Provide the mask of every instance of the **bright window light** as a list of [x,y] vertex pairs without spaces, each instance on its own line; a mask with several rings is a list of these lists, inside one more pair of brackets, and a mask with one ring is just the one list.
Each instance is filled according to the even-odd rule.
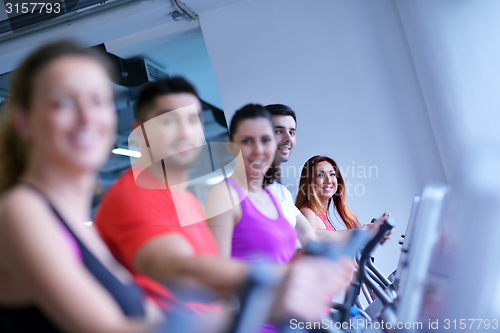
[[138,158],[142,156],[142,155],[140,152],[126,149],[118,148],[112,150],[112,153],[119,155],[121,155],[133,157]]
[[223,179],[224,181],[224,176],[222,175],[218,175],[220,176],[217,176],[210,178],[206,180],[206,184],[210,185],[214,185],[220,183]]
[[[223,175],[220,175],[216,176],[206,179],[205,183],[209,185],[214,185],[219,183],[224,180],[224,176]],[[227,173],[227,177],[230,177],[234,172],[235,171],[230,171],[232,172]]]

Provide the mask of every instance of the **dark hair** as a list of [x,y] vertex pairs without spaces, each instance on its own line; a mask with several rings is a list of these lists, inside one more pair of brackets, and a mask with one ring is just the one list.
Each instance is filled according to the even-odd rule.
[[137,121],[144,122],[146,119],[146,114],[155,106],[156,100],[159,96],[170,94],[183,93],[190,93],[194,95],[199,99],[199,97],[193,85],[183,77],[178,76],[160,80],[149,83],[141,90],[137,100],[135,117]]
[[273,119],[269,111],[261,105],[257,104],[247,104],[235,112],[231,120],[229,130],[229,135],[232,142],[235,133],[240,123],[245,120],[250,119],[260,118],[264,118],[268,119],[273,127],[274,129],[274,124]]
[[[257,104],[247,104],[240,109],[236,111],[231,120],[229,130],[229,136],[231,141],[232,141],[240,123],[245,120],[250,119],[263,118],[267,119],[270,123],[273,130],[274,128],[274,124],[273,119],[269,111],[261,105]],[[273,158],[273,162],[270,168],[264,177],[263,186],[266,186],[273,182],[276,177],[277,172],[278,174],[279,165],[275,158]],[[274,129],[273,131],[274,136]]]
[[[317,155],[310,158],[304,165],[301,174],[300,182],[295,204],[299,209],[308,206],[315,214],[324,216],[333,225],[328,215],[329,208],[332,201],[333,200],[335,208],[348,229],[351,229],[360,226],[359,221],[355,214],[348,205],[346,201],[345,184],[339,168],[335,161],[329,157]],[[328,200],[327,209],[322,206],[315,190],[314,182],[316,175],[316,166],[323,161],[330,163],[334,168],[338,186],[335,194]]]
[[2,113],[0,123],[0,192],[3,192],[18,182],[19,178],[26,169],[28,148],[19,136],[13,125],[13,109],[20,106],[24,112],[29,112],[33,97],[34,81],[41,70],[54,61],[61,58],[69,56],[84,57],[89,57],[100,63],[107,71],[111,78],[113,75],[112,67],[108,59],[105,55],[94,49],[84,48],[75,42],[66,40],[47,44],[37,49],[26,58],[15,72],[12,82],[10,94],[5,103],[5,108]]
[[281,116],[279,115],[286,116],[291,116],[294,120],[297,125],[296,113],[288,106],[283,104],[270,104],[265,106],[266,109],[270,112],[272,116]]

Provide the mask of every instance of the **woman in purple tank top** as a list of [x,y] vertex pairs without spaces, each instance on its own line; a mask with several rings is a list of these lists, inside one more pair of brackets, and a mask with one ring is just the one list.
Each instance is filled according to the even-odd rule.
[[[228,148],[231,153],[236,156],[236,167],[233,175],[214,187],[207,200],[207,214],[214,217],[207,220],[210,227],[218,243],[220,255],[239,259],[248,263],[266,262],[280,264],[289,262],[292,258],[297,241],[297,234],[295,230],[283,215],[278,201],[270,191],[263,187],[264,176],[273,163],[277,147],[274,135],[274,128],[271,115],[262,106],[249,104],[237,111],[231,121]],[[278,328],[270,323],[266,323],[259,332],[278,332]]]
[[207,210],[208,216],[214,216],[208,222],[219,246],[220,256],[237,258],[249,263],[262,262],[278,263],[279,264],[288,262],[292,259],[297,239],[297,232],[283,216],[279,202],[269,190],[263,187],[264,176],[273,163],[276,150],[276,142],[274,136],[274,128],[271,115],[262,106],[249,104],[237,111],[233,117],[230,127],[230,138],[228,142],[228,148],[232,154],[236,156],[236,167],[233,175],[214,187],[207,200]]

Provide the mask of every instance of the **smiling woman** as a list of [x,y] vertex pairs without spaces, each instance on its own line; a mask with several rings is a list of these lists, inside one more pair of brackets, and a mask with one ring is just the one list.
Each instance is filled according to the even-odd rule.
[[151,326],[145,320],[160,313],[150,301],[143,301],[142,291],[132,282],[132,276],[116,261],[93,229],[84,226],[83,222],[90,220],[90,206],[97,171],[107,159],[114,139],[116,116],[110,79],[105,60],[100,55],[71,42],[59,42],[41,47],[26,59],[16,72],[0,132],[0,252],[0,313],[11,332],[144,332]]
[[[248,263],[255,263],[261,261],[280,264],[289,262],[292,258],[297,240],[297,232],[285,218],[279,206],[279,202],[269,190],[263,186],[264,176],[273,163],[275,157],[277,146],[274,134],[274,125],[270,113],[260,105],[249,104],[236,112],[231,121],[228,147],[231,153],[235,155],[241,154],[241,159],[237,158],[235,171],[233,175],[214,187],[208,198],[207,205],[207,216],[214,216],[207,220],[218,244],[220,256],[236,258]],[[259,332],[278,332],[277,327],[267,323]],[[229,208],[222,213],[221,205]],[[224,204],[225,199],[233,205]],[[234,205],[234,199],[239,201]]]
[[334,206],[342,221],[348,229],[354,228],[360,226],[358,219],[346,202],[346,192],[343,178],[335,161],[327,156],[321,156],[317,155],[310,158],[305,164],[302,170],[296,201],[296,205],[314,228],[332,230],[336,230],[328,213],[332,201]]

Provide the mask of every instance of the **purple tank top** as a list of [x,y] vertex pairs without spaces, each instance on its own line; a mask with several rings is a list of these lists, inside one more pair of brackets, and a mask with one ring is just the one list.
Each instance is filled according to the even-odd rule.
[[290,224],[283,215],[275,199],[267,189],[264,190],[270,197],[279,214],[278,219],[270,219],[258,211],[234,180],[228,177],[227,179],[237,192],[241,201],[242,216],[239,222],[234,229],[232,239],[232,257],[239,259],[248,263],[253,263],[262,261],[280,264],[289,262],[293,256],[297,239],[297,232]]

